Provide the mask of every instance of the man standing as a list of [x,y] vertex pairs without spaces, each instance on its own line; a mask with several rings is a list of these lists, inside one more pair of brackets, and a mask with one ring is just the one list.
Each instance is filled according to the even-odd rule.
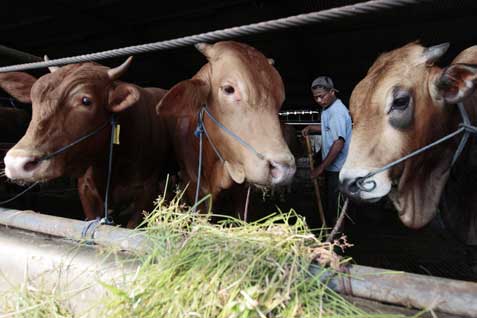
[[307,135],[311,132],[317,132],[322,134],[322,146],[321,148],[322,160],[321,164],[312,171],[311,178],[316,178],[324,173],[326,181],[326,190],[325,215],[327,224],[334,225],[338,213],[339,185],[339,173],[345,161],[351,140],[352,128],[351,118],[348,110],[341,100],[336,97],[336,91],[332,79],[327,76],[320,76],[313,81],[311,87],[311,91],[316,102],[322,109],[321,114],[321,126],[308,126],[302,130],[303,135]]

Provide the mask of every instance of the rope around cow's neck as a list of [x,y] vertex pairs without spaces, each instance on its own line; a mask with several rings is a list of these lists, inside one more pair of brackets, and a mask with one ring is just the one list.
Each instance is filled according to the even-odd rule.
[[392,162],[367,174],[366,176],[358,178],[355,185],[362,191],[369,192],[373,191],[377,186],[375,180],[366,180],[377,174],[385,171],[403,162],[428,150],[433,147],[450,139],[461,133],[465,133],[461,139],[451,162],[450,167],[454,165],[462,152],[469,138],[470,134],[477,134],[477,127],[472,125],[464,106],[462,103],[458,103],[458,109],[463,121],[459,124],[459,128],[455,131],[441,138],[436,141]]
[[[62,153],[76,145],[94,136],[100,132],[109,125],[111,125],[111,133],[109,147],[108,169],[107,178],[106,190],[104,202],[104,218],[98,221],[102,224],[106,224],[110,225],[114,223],[109,219],[108,210],[109,196],[110,186],[112,167],[112,163],[113,147],[116,125],[116,119],[113,113],[109,120],[94,130],[82,136],[76,140],[71,143],[64,146],[53,152],[39,158],[37,162],[48,160]],[[0,206],[11,202],[17,199],[37,185],[39,184],[39,182],[35,182],[22,192],[7,200],[0,202]]]
[[252,146],[241,138],[236,134],[221,123],[208,111],[207,105],[203,105],[198,114],[198,118],[197,127],[194,133],[199,139],[199,154],[197,174],[197,179],[194,204],[193,209],[194,214],[197,210],[197,204],[199,199],[200,185],[202,171],[203,149],[203,133],[205,135],[215,153],[223,164],[225,160],[214,143],[207,131],[204,121],[204,113],[211,119],[214,124],[238,142],[244,147],[256,155],[259,159],[264,160],[265,156],[259,152]]

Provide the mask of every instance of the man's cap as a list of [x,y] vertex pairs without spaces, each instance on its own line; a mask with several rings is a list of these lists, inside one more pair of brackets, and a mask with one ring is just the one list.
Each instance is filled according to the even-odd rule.
[[338,90],[334,88],[334,84],[331,78],[327,76],[319,76],[313,81],[311,85],[311,89],[318,89],[333,90],[337,92],[339,92]]

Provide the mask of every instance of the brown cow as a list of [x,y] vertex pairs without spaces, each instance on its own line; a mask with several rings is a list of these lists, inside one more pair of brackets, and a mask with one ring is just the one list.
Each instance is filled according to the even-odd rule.
[[[32,120],[25,135],[5,156],[6,175],[15,182],[47,181],[64,175],[78,177],[78,188],[86,219],[92,219],[103,214],[110,134],[109,127],[63,153],[48,160],[39,161],[38,159],[57,150],[109,121],[112,114],[117,114],[117,119],[120,125],[120,145],[114,147],[111,200],[115,206],[128,206],[138,213],[151,206],[157,192],[158,178],[164,165],[161,154],[166,153],[167,144],[164,140],[163,127],[156,114],[155,107],[166,91],[158,88],[142,88],[135,85],[121,82],[117,79],[129,68],[131,57],[119,67],[110,69],[95,63],[84,63],[52,68],[53,72],[43,76],[31,85],[26,85],[8,90],[12,96],[29,100],[31,94],[32,110]],[[129,224],[133,225],[137,220],[137,216]],[[13,77],[13,84],[18,81]]]
[[[459,138],[455,138],[371,178],[376,184],[375,190],[367,191],[360,190],[356,184],[356,180],[379,168],[456,130],[461,120],[456,103],[463,102],[472,122],[477,123],[477,97],[474,92],[476,81],[477,67],[461,63],[477,64],[477,47],[470,48],[461,53],[449,67],[443,69],[433,64],[447,50],[448,44],[426,48],[416,43],[412,43],[380,56],[369,70],[365,78],[355,87],[350,100],[350,109],[355,124],[348,157],[340,174],[343,190],[353,197],[364,201],[376,201],[388,193],[399,213],[400,218],[405,225],[412,228],[419,228],[427,224],[435,215],[445,186],[449,178],[451,160],[456,150]],[[471,139],[465,153],[461,155],[457,168],[462,165],[467,165],[467,170],[454,168],[471,183],[466,185],[460,184],[461,188],[455,191],[473,192],[465,200],[470,202],[464,207],[471,210],[474,221],[477,215],[477,207],[475,203],[477,169],[475,159],[472,167],[469,155],[476,150],[475,140]],[[476,232],[462,235],[468,243],[477,243]]]
[[174,150],[184,182],[190,184],[186,191],[192,203],[197,180],[197,168],[199,141],[194,135],[197,124],[199,111],[204,104],[217,120],[249,144],[257,151],[264,155],[263,160],[246,148],[212,122],[208,116],[204,115],[205,125],[211,139],[224,159],[223,163],[213,150],[208,140],[204,139],[203,170],[200,184],[201,195],[210,194],[214,200],[214,211],[238,213],[243,210],[245,198],[243,184],[249,183],[261,186],[272,186],[286,183],[290,181],[295,171],[295,161],[283,138],[278,117],[278,113],[285,96],[283,83],[279,74],[263,54],[248,45],[226,40],[212,45],[202,43],[195,46],[209,61],[191,79],[180,82],[168,92],[157,108],[160,115],[166,120],[169,132],[173,139]]

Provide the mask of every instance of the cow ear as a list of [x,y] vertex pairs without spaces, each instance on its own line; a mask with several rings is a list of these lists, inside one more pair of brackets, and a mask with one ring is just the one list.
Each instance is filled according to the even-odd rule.
[[31,89],[33,85],[37,79],[29,74],[22,72],[12,72],[8,73],[0,73],[0,87],[4,90],[9,94],[19,101],[23,103],[31,103],[31,99],[30,95],[31,93]]
[[224,165],[232,180],[238,184],[242,184],[245,180],[245,172],[243,167],[239,164],[233,164],[228,161],[225,161]]
[[444,99],[446,103],[453,104],[460,102],[474,92],[477,84],[477,65],[461,64],[453,64],[442,71],[442,73],[436,82],[436,86],[440,96]]
[[155,109],[159,115],[190,115],[194,113],[197,113],[201,106],[206,103],[210,91],[210,87],[206,81],[198,79],[193,79],[180,82],[170,89],[162,99]]
[[120,112],[134,105],[140,98],[140,93],[138,89],[134,85],[128,84],[120,84],[113,89],[110,93],[108,108],[109,111],[114,112]]

